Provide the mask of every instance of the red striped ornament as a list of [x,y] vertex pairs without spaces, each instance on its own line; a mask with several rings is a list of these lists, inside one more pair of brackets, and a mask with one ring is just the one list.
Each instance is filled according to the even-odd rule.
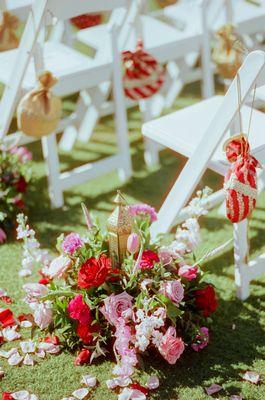
[[71,18],[71,23],[79,29],[84,29],[92,27],[98,25],[102,22],[102,15],[100,14],[84,14],[79,16]]
[[256,158],[250,155],[250,146],[246,135],[241,134],[233,137],[226,142],[224,146],[225,153],[228,160],[231,164],[225,176],[224,183],[224,187],[226,194],[226,211],[228,219],[233,223],[237,223],[247,218],[255,208],[257,196],[257,168],[261,168],[261,166]]
[[158,92],[163,84],[165,79],[165,68],[160,64],[159,64],[155,58],[144,50],[143,49],[143,43],[139,39],[135,52],[127,51],[123,51],[122,57],[124,68],[124,75],[123,79],[125,95],[129,98],[137,101],[148,98]]

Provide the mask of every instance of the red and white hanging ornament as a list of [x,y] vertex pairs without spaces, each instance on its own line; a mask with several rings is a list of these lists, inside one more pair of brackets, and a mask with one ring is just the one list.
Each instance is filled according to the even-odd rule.
[[84,29],[99,25],[100,24],[102,23],[102,15],[100,14],[84,14],[79,16],[71,18],[71,23],[79,29]]
[[255,207],[258,192],[257,191],[257,168],[261,168],[261,166],[256,158],[250,154],[250,147],[247,135],[241,134],[231,138],[225,143],[224,148],[225,153],[228,160],[231,164],[225,176],[224,183],[224,187],[226,194],[226,211],[228,219],[233,223],[237,223],[245,219],[250,216]]
[[122,57],[124,68],[124,75],[123,79],[125,95],[129,98],[137,101],[148,98],[158,92],[163,84],[165,79],[165,68],[151,55],[144,50],[142,40],[139,40],[135,51],[123,51]]

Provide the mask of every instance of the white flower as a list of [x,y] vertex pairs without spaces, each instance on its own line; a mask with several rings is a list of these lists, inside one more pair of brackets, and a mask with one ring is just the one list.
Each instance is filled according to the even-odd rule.
[[163,333],[157,330],[154,330],[152,334],[152,340],[153,344],[157,347],[159,347],[160,344],[163,337]]

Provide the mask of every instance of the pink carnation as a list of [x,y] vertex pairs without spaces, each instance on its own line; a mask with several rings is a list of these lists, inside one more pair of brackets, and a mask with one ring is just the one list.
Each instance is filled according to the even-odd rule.
[[179,268],[178,273],[179,276],[185,278],[189,281],[196,279],[198,271],[198,267],[194,266],[194,267],[188,265],[184,265]]
[[175,364],[176,362],[180,357],[184,351],[185,347],[183,340],[179,337],[176,337],[176,329],[173,327],[169,327],[166,333],[163,337],[159,346],[158,349],[160,353],[165,359],[169,364]]
[[83,246],[83,243],[78,233],[69,233],[65,238],[62,244],[62,249],[65,253],[69,253],[71,255],[79,248]]
[[150,222],[153,222],[157,220],[157,214],[154,208],[146,204],[136,204],[130,206],[130,211],[133,216],[139,216],[143,215],[146,216],[146,215],[150,217]]
[[68,305],[67,310],[71,318],[76,320],[83,325],[90,324],[91,320],[90,310],[88,306],[83,301],[83,296],[80,294],[70,301]]
[[160,286],[160,293],[164,294],[166,297],[170,299],[173,303],[178,304],[183,300],[184,296],[184,289],[182,285],[180,280],[172,280],[174,281],[169,281],[163,282]]
[[105,317],[112,325],[116,326],[119,324],[119,320],[122,316],[125,317],[132,309],[132,298],[127,292],[123,292],[117,295],[112,294],[104,300],[104,304],[102,308],[101,306],[101,311]]
[[196,342],[191,345],[192,349],[198,352],[207,346],[209,342],[209,329],[206,327],[201,327],[197,335],[196,336]]

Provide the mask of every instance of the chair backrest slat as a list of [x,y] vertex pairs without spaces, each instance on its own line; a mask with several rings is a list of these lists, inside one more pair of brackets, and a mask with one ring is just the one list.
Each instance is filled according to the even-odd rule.
[[87,13],[99,12],[108,11],[114,10],[115,8],[128,6],[127,5],[133,0],[74,0],[49,0],[48,5],[48,10],[51,14],[59,19],[69,19],[76,16]]

